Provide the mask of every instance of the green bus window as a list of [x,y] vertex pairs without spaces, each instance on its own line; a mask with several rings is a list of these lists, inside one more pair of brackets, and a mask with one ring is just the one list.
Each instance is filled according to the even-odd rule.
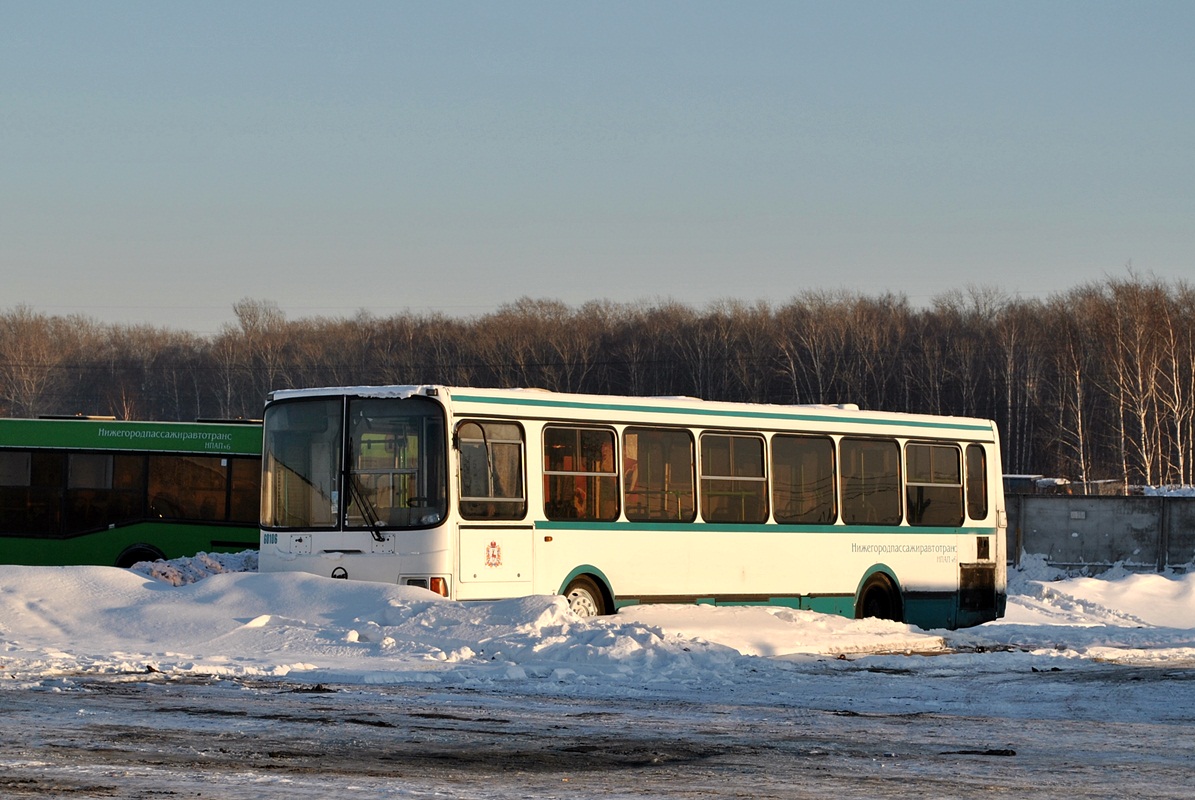
[[35,451],[30,453],[30,486],[25,531],[54,536],[60,535],[63,530],[63,511],[66,474],[66,454],[58,452],[39,452]]
[[47,537],[55,537],[61,535],[65,476],[65,453],[32,451],[0,451],[0,495],[0,533]]
[[68,458],[68,479],[67,488],[73,490],[84,490],[88,489],[97,490],[108,489],[112,488],[113,456],[105,454],[71,454]]
[[574,519],[596,521],[613,521],[619,517],[619,503],[615,454],[615,433],[610,430],[550,426],[544,429],[544,512],[548,519]]
[[986,519],[988,512],[986,454],[982,445],[976,444],[969,444],[966,451],[967,508],[969,517],[974,520]]
[[508,423],[470,421],[459,425],[457,435],[460,459],[460,513],[465,519],[522,519],[526,513],[526,496],[524,490],[523,445],[522,429],[517,425]]
[[772,469],[774,516],[777,522],[793,524],[830,524],[836,520],[834,442],[828,437],[777,435],[772,438]]
[[149,459],[148,493],[151,518],[175,519],[199,521],[224,521],[227,516],[227,460],[219,457],[151,455]]
[[695,520],[694,457],[693,439],[687,430],[628,428],[624,433],[624,451],[623,480],[625,499],[625,514],[631,521],[688,522]]
[[229,460],[231,473],[230,478],[230,498],[229,521],[253,524],[258,523],[260,515],[260,505],[261,465],[258,460],[247,458],[233,458]]
[[896,440],[880,440],[843,438],[840,445],[842,519],[846,524],[881,525],[898,525],[901,521],[900,474],[900,449]]
[[963,523],[963,494],[960,452],[958,446],[933,444],[909,443],[906,447],[906,499],[909,524],[919,526],[940,526],[957,527]]
[[32,532],[30,525],[30,518],[33,508],[31,485],[31,453],[27,451],[0,451],[0,533],[15,533]]
[[752,523],[765,522],[768,516],[767,485],[764,461],[764,440],[759,436],[708,434],[701,435],[701,512],[703,520],[711,522]]
[[31,478],[31,454],[27,451],[0,451],[0,487],[29,487]]
[[72,453],[67,456],[67,479],[65,500],[64,533],[77,533],[102,529],[117,524],[142,518],[144,511],[144,483],[145,463],[144,456],[117,455],[85,453]]

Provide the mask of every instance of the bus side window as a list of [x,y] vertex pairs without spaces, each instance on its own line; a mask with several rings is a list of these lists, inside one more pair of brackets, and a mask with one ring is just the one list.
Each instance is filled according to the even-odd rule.
[[906,447],[906,502],[909,525],[958,527],[963,522],[963,491],[959,448],[955,445],[910,443]]
[[69,453],[67,459],[67,473],[64,532],[78,533],[101,529],[120,523],[143,518],[145,489],[144,478],[145,456],[116,455],[101,453]]
[[232,458],[229,462],[231,487],[229,517],[229,521],[256,524],[260,517],[261,477],[262,472],[260,462],[250,458]]
[[966,478],[967,512],[969,517],[974,520],[986,519],[988,512],[986,456],[983,446],[978,444],[969,444],[966,451]]
[[0,533],[23,533],[37,530],[33,521],[38,503],[34,495],[32,477],[32,454],[28,451],[0,451]]
[[900,446],[895,440],[843,438],[841,442],[841,497],[843,521],[848,524],[897,525],[901,523],[900,470]]
[[221,521],[227,519],[227,490],[228,474],[227,459],[211,456],[156,455],[149,455],[149,477],[148,490],[151,518]]
[[628,428],[624,433],[624,454],[623,477],[627,518],[633,521],[692,522],[696,515],[694,480],[694,449],[692,436],[687,430]]
[[526,495],[524,490],[523,447],[523,433],[521,427],[512,423],[468,421],[458,427],[457,432],[460,466],[460,513],[465,519],[522,519],[526,513]]
[[775,435],[772,440],[774,515],[777,522],[795,524],[832,524],[836,518],[834,443],[829,437],[816,436]]
[[768,515],[767,488],[764,453],[764,440],[758,436],[715,434],[706,433],[701,435],[701,511],[703,519],[710,522],[755,523],[766,521]]
[[615,433],[610,430],[549,426],[544,429],[544,494],[545,516],[549,519],[576,519],[596,521],[613,521],[619,517],[619,503],[615,454]]

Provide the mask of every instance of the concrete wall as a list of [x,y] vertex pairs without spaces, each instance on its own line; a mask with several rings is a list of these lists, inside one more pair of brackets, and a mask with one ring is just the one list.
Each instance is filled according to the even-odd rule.
[[1136,570],[1154,570],[1191,565],[1195,560],[1195,497],[1128,497],[1007,495],[1009,563],[1018,564],[1024,554],[1043,555],[1051,566],[1097,573],[1119,563]]

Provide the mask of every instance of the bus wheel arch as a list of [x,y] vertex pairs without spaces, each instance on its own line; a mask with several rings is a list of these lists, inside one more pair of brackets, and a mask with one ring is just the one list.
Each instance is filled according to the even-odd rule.
[[604,577],[596,570],[582,568],[574,571],[566,580],[561,592],[574,614],[583,617],[601,616],[613,613],[614,605],[612,594]]
[[888,567],[876,566],[867,572],[861,581],[856,595],[855,612],[855,619],[876,618],[899,622],[904,622],[904,608],[903,595],[898,582]]
[[143,543],[127,546],[118,556],[114,565],[119,568],[128,568],[139,562],[148,561],[165,560],[165,554],[155,546]]

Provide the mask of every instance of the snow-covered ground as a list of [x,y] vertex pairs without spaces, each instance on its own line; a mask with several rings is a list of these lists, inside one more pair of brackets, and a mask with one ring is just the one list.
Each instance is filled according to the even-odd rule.
[[[736,719],[765,704],[787,715],[831,714],[848,726],[852,717],[915,719],[931,714],[946,738],[961,736],[959,726],[978,725],[996,738],[936,752],[1000,754],[1030,747],[1017,736],[1047,743],[1062,735],[1090,743],[1091,733],[1028,732],[1043,721],[1086,720],[1107,734],[1082,761],[1098,787],[1111,784],[1108,748],[1125,747],[1117,730],[1137,725],[1139,742],[1195,741],[1195,573],[1139,574],[1115,570],[1096,578],[1063,578],[1035,559],[1010,574],[1009,614],[1000,621],[961,631],[927,631],[881,620],[855,620],[775,608],[637,607],[606,618],[578,620],[559,597],[531,597],[495,602],[454,603],[414,588],[326,579],[302,574],[257,574],[252,553],[140,565],[132,570],[95,567],[42,568],[0,565],[0,689],[10,698],[42,697],[22,713],[20,724],[38,727],[54,696],[94,695],[96,684],[155,680],[171,686],[203,685],[204,702],[219,706],[234,700],[212,687],[228,685],[365,693],[375,705],[399,695],[436,693],[438,703],[505,703],[508,718],[542,702],[544,718],[575,720],[599,706],[643,723],[641,704],[670,709],[668,719],[688,729],[718,727],[715,709],[734,709]],[[1162,745],[1134,744],[1160,759],[1149,785],[1163,795],[1193,754]],[[36,760],[20,752],[0,752],[0,767],[24,773],[43,794],[47,771],[69,767]],[[736,727],[723,734],[744,749],[755,735],[784,736],[774,719],[758,728]],[[487,790],[450,796],[518,796],[518,781]],[[876,754],[899,760],[897,744],[876,745]],[[1045,751],[1032,762],[1045,771],[1051,764]],[[527,719],[526,734],[533,737],[539,725]],[[240,797],[225,786],[216,796]],[[329,787],[313,784],[312,797]]]
[[257,574],[252,552],[140,564],[131,571],[100,567],[41,568],[0,565],[0,665],[9,680],[40,680],[48,676],[156,671],[170,675],[284,676],[293,681],[348,683],[546,681],[557,684],[690,679],[761,667],[757,659],[800,661],[882,654],[947,654],[962,651],[992,670],[1009,661],[1009,649],[1051,666],[1092,660],[1161,665],[1195,662],[1195,574],[1139,574],[1115,570],[1095,578],[1063,578],[1035,558],[1010,573],[1009,607],[1005,619],[971,629],[927,631],[881,620],[852,620],[809,612],[764,607],[652,606],[628,608],[611,617],[588,620],[574,618],[560,597],[539,596],[493,602],[455,603],[411,587],[323,579],[303,574]]

